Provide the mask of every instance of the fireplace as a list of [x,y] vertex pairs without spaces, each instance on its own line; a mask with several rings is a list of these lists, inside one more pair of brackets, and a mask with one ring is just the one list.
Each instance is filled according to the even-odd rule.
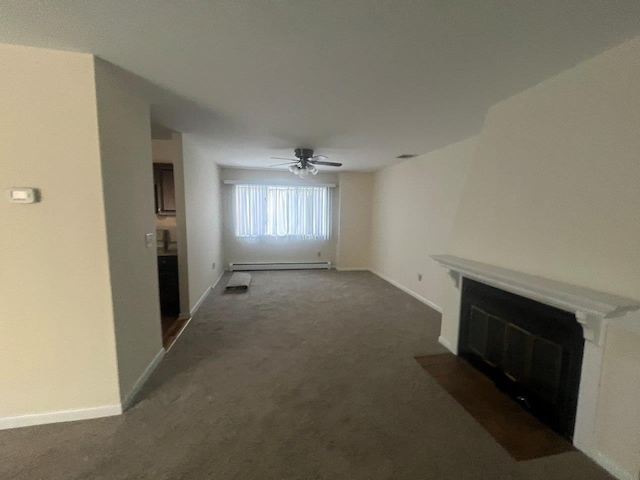
[[608,329],[614,324],[638,326],[640,318],[640,302],[587,288],[450,255],[433,255],[433,259],[447,269],[456,287],[444,305],[440,343],[455,354],[460,354],[491,376],[498,384],[559,432],[572,440],[574,445],[607,468],[606,463],[595,446],[596,420],[603,367],[604,341]]
[[574,429],[584,344],[581,326],[570,313],[466,278],[462,288],[458,353],[493,380],[497,386],[558,433],[567,438],[572,439]]

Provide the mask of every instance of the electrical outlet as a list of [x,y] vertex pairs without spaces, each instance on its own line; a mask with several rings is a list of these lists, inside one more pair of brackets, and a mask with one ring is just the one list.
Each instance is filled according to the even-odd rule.
[[321,253],[320,250],[318,253],[318,257],[321,257]]
[[212,264],[212,269],[215,269],[216,268],[216,264],[214,261]]
[[420,272],[418,275],[418,281],[422,281],[422,275]]
[[146,233],[145,236],[145,244],[146,248],[152,248],[154,245],[154,233]]

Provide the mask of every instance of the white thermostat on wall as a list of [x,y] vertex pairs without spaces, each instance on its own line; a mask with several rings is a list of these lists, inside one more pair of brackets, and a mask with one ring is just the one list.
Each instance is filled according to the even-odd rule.
[[38,189],[34,188],[26,187],[15,187],[8,190],[9,198],[11,203],[35,203],[39,201],[39,193]]

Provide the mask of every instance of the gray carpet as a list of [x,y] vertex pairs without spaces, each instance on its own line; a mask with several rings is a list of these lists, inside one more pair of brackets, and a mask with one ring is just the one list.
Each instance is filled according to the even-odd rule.
[[79,422],[33,427],[0,432],[0,478],[5,479],[301,479],[607,479],[611,478],[579,451],[518,463],[416,363],[413,356],[444,352],[437,342],[440,315],[369,272],[302,271],[298,272],[255,272],[249,294],[224,294],[224,278],[144,387],[137,404],[122,416]]

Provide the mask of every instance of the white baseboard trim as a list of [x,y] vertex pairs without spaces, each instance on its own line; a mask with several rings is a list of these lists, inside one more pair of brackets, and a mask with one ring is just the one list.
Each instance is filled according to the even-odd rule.
[[442,313],[442,308],[425,298],[397,282],[382,274],[373,270],[369,270],[373,273],[384,280],[408,294],[440,313]]
[[340,272],[362,271],[370,271],[370,269],[366,267],[344,267],[346,268],[338,267],[336,265],[335,269]]
[[148,379],[151,374],[155,369],[162,359],[165,353],[165,349],[161,348],[152,360],[138,379],[130,391],[126,395],[122,401],[122,411],[127,410],[131,405],[136,396],[141,389],[144,384]]
[[121,404],[108,405],[104,406],[49,412],[23,415],[0,418],[0,430],[17,428],[37,425],[85,420],[120,415],[128,408],[133,400],[153,371],[163,358],[165,351],[163,347],[156,355],[136,382],[130,391],[123,400]]
[[225,272],[223,271],[215,282],[212,284],[211,289],[214,289],[220,281]]
[[640,476],[638,472],[634,473],[623,468],[608,457],[600,452],[596,451],[584,451],[584,453],[593,460],[600,466],[616,478],[620,480],[638,480]]
[[445,338],[443,336],[439,336],[438,339],[438,343],[439,343],[446,348],[452,353],[457,355],[457,353],[456,349],[454,349],[452,344]]
[[211,291],[213,287],[208,287],[206,290],[199,299],[191,310],[190,312],[190,316],[193,317],[199,309],[204,301]]
[[118,404],[88,408],[68,410],[23,415],[0,418],[0,430],[31,426],[36,425],[84,420],[119,415],[122,413],[122,406]]
[[331,262],[320,261],[322,262],[309,261],[311,262],[273,262],[237,263],[233,262],[229,264],[229,271],[261,271],[284,270],[328,270],[332,268]]
[[224,275],[224,270],[217,279],[202,295],[191,310],[190,312],[190,316],[193,317],[199,309],[204,301],[211,292],[217,285],[220,281],[223,275]]

